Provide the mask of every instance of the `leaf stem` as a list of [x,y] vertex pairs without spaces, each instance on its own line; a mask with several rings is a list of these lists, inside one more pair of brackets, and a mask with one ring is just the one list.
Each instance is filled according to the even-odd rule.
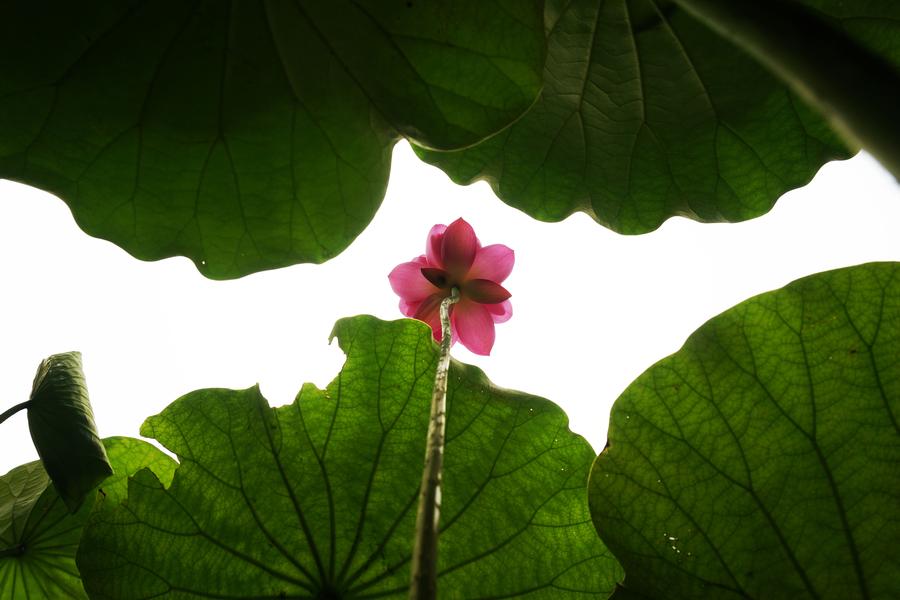
[[437,365],[433,390],[425,458],[420,490],[409,596],[409,600],[435,600],[437,596],[437,575],[438,529],[441,499],[442,468],[444,448],[447,385],[451,340],[450,307],[460,299],[458,289],[454,287],[450,296],[441,301],[440,310],[442,333],[439,359]]
[[0,416],[0,423],[2,423],[10,417],[16,413],[28,407],[30,403],[30,399],[29,401],[25,401],[14,406],[4,412]]
[[896,177],[900,178],[900,119],[895,118],[900,90],[900,70],[825,19],[823,15],[799,3],[780,0],[674,0],[716,31],[755,57],[826,117],[834,128],[851,144],[860,145],[870,152]]

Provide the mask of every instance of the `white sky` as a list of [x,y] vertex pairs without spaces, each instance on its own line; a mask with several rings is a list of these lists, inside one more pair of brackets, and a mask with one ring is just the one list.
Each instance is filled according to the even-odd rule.
[[[505,285],[513,295],[514,318],[497,328],[497,341],[490,357],[476,357],[457,344],[453,356],[482,367],[495,384],[550,398],[567,410],[573,430],[582,434],[599,450],[605,442],[609,410],[617,395],[646,368],[679,348],[687,336],[708,319],[744,299],[815,272],[877,260],[900,260],[900,186],[868,155],[825,166],[810,186],[785,195],[768,215],[746,223],[706,225],[675,218],[650,235],[627,237],[611,233],[580,213],[559,224],[542,224],[498,201],[484,182],[467,188],[453,185],[441,171],[419,162],[405,143],[397,145],[388,195],[373,222],[343,255],[323,265],[301,265],[221,283],[204,279],[187,259],[175,258],[153,263],[139,262],[111,243],[88,237],[77,228],[67,207],[54,196],[0,179],[0,411],[27,398],[39,360],[56,352],[80,349],[100,435],[137,435],[141,422],[184,393],[203,387],[247,388],[258,381],[272,406],[290,402],[305,380],[324,387],[338,372],[344,355],[327,338],[336,319],[366,312],[387,320],[401,317],[386,275],[397,264],[422,253],[429,227],[463,217],[471,223],[484,244],[503,243],[516,250],[517,264]],[[23,411],[0,426],[0,474],[35,457]]]

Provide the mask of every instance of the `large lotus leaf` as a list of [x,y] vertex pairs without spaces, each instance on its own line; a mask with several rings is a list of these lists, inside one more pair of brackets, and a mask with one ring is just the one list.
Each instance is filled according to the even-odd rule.
[[386,188],[392,144],[403,134],[431,148],[457,148],[481,140],[514,120],[532,104],[540,89],[544,49],[541,3],[535,0],[451,0],[439,2],[365,0],[289,1],[150,0],[71,2],[64,0],[41,0],[0,4],[0,175],[51,191],[66,200],[84,231],[112,241],[144,260],[185,254],[210,278],[227,278],[299,262],[322,262],[343,250],[372,218]]
[[45,469],[63,500],[72,513],[77,511],[86,495],[113,472],[103,444],[98,435],[83,373],[80,352],[69,352],[54,355],[42,361],[37,370],[28,406],[28,420],[31,436]]
[[[486,178],[502,200],[541,220],[555,221],[582,210],[604,225],[621,233],[642,233],[655,229],[670,216],[679,215],[702,221],[740,221],[764,214],[785,191],[806,184],[825,161],[848,156],[848,151],[815,113],[748,55],[707,28],[669,0],[553,0],[547,6],[548,49],[542,97],[524,117],[498,135],[470,148],[455,152],[416,151],[423,159],[444,169],[457,184]],[[889,19],[876,19],[876,25],[884,25]]]
[[132,438],[107,438],[104,443],[116,473],[104,481],[94,495],[94,502],[85,502],[76,513],[70,514],[54,488],[39,460],[20,466],[0,478],[0,598],[11,599],[49,600],[86,598],[75,563],[75,556],[84,525],[91,514],[106,510],[122,501],[127,493],[126,478],[143,467],[151,468],[163,481],[170,482],[176,465],[173,460],[148,443]]
[[626,569],[625,588],[653,599],[894,599],[900,589],[900,320],[900,262],[864,265],[811,276],[739,304],[703,325],[677,353],[653,366],[628,388],[613,406],[608,445],[593,465],[589,487],[591,511],[598,531]]
[[[141,433],[153,437],[178,455],[181,463],[169,488],[145,471],[131,481],[128,498],[121,509],[103,515],[87,528],[77,562],[93,598],[201,597],[306,598],[406,597],[412,540],[437,350],[427,326],[412,319],[385,323],[370,316],[341,320],[334,329],[348,358],[340,374],[324,391],[305,385],[292,405],[271,409],[255,387],[246,391],[202,390],[186,395],[146,422]],[[622,572],[593,530],[584,491],[593,452],[585,440],[569,431],[563,411],[547,400],[494,387],[477,368],[451,363],[438,580],[441,598],[604,598],[614,587]]]

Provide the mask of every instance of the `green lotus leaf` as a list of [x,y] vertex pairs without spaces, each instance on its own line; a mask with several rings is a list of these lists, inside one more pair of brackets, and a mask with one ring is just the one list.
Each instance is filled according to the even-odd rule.
[[[126,504],[91,521],[79,551],[78,564],[91,598],[204,597],[301,598],[406,598],[415,516],[437,352],[429,326],[413,320],[386,322],[364,316],[340,321],[334,330],[348,359],[339,375],[324,391],[306,384],[292,405],[271,409],[257,388],[240,391],[214,389],[191,392],[146,421],[141,434],[155,438],[178,455],[180,464],[169,487],[144,470],[131,479]],[[451,363],[438,578],[441,598],[606,598],[622,573],[593,530],[584,489],[594,452],[583,438],[570,432],[564,412],[547,400],[494,387],[477,368]]]
[[80,352],[69,352],[54,355],[42,361],[36,374],[27,412],[31,436],[45,469],[64,502],[72,513],[77,511],[86,495],[113,472],[103,444],[98,435],[83,373]]
[[92,502],[85,502],[77,512],[71,514],[52,484],[39,460],[17,467],[0,478],[0,598],[38,600],[87,599],[75,563],[75,556],[84,525],[92,513],[105,512],[125,498],[127,476],[142,468],[151,468],[162,481],[170,482],[176,465],[173,460],[148,443],[134,438],[105,438],[104,443],[115,471],[92,495]]
[[613,405],[608,445],[593,465],[589,486],[590,507],[598,531],[626,569],[625,589],[650,599],[890,599],[900,590],[900,468],[900,263],[880,263],[842,269],[811,276],[742,303],[706,323],[689,338],[682,349],[648,369]]
[[393,144],[402,135],[434,148],[459,148],[493,134],[526,111],[540,91],[544,48],[541,2],[534,0],[449,0],[440,2],[361,0],[302,1],[134,0],[96,0],[86,3],[45,0],[0,4],[0,176],[52,191],[68,203],[81,227],[89,234],[113,241],[138,258],[149,260],[185,254],[210,278],[228,278],[300,262],[321,262],[341,252],[367,225],[384,196]]
[[[540,220],[557,221],[582,210],[603,225],[621,233],[636,234],[653,230],[674,215],[705,221],[741,221],[764,214],[784,192],[806,184],[825,161],[849,156],[850,152],[817,114],[749,55],[716,34],[670,0],[550,0],[547,7],[548,52],[541,98],[525,116],[501,133],[467,149],[449,153],[417,148],[418,156],[444,170],[456,183],[467,184],[485,178],[503,201]],[[876,3],[846,3],[859,35],[886,53],[890,44],[897,53],[899,6],[875,8]],[[894,116],[884,115],[887,124]]]

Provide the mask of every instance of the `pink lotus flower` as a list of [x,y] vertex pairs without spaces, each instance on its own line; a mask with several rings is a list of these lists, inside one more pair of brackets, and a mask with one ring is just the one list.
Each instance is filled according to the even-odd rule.
[[488,356],[495,341],[495,324],[507,321],[512,315],[510,293],[499,284],[509,276],[514,264],[514,251],[504,245],[496,244],[482,247],[471,226],[461,218],[448,225],[434,225],[428,236],[425,254],[395,267],[389,275],[390,286],[400,297],[400,310],[405,315],[425,322],[431,326],[435,339],[440,341],[442,336],[439,311],[441,301],[451,295],[453,286],[459,289],[460,300],[451,307],[451,327],[453,343],[457,340],[474,353]]

